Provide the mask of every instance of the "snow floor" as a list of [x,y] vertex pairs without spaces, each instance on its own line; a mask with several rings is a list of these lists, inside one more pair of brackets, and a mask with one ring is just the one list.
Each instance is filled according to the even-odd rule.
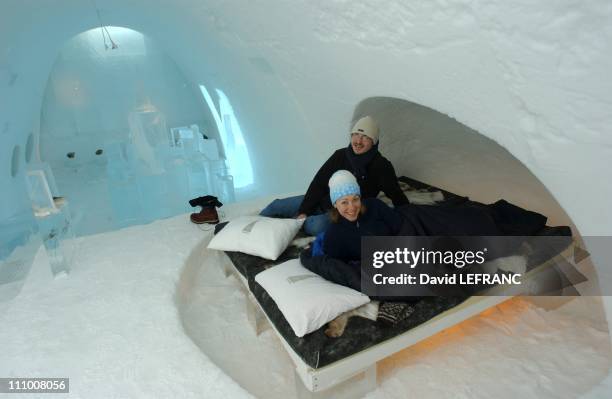
[[[45,394],[45,398],[59,397],[84,398],[238,398],[254,396],[264,398],[295,398],[293,365],[271,328],[256,336],[247,320],[245,299],[240,284],[233,276],[226,278],[221,271],[222,255],[202,247],[213,232],[208,228],[191,224],[186,214],[145,225],[79,238],[75,264],[68,276],[51,278],[43,250],[39,251],[31,271],[19,295],[0,309],[1,377],[70,377],[70,394]],[[560,305],[554,298],[513,299],[379,362],[377,387],[367,398],[516,398],[574,398],[587,394],[609,374],[610,340],[600,297],[579,297]],[[227,217],[254,212],[269,199],[223,207]]]

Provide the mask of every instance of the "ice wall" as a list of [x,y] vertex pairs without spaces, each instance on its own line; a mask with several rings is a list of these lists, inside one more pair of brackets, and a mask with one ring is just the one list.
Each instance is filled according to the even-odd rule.
[[128,118],[129,113],[138,110],[153,109],[163,113],[167,127],[184,126],[196,123],[212,138],[219,138],[210,112],[198,90],[187,81],[172,59],[153,41],[138,32],[129,29],[109,27],[109,31],[114,41],[120,44],[116,50],[106,50],[98,28],[80,34],[64,44],[51,71],[41,107],[40,146],[41,159],[54,164],[61,164],[67,161],[66,156],[67,152],[74,152],[75,156],[71,162],[88,163],[98,159],[95,151],[114,141],[127,141],[130,129]]
[[[100,28],[81,33],[64,44],[51,71],[41,107],[39,149],[41,161],[50,166],[57,188],[53,194],[63,196],[69,201],[74,232],[79,236],[117,229],[129,225],[146,223],[159,218],[171,216],[190,210],[187,200],[206,194],[221,195],[217,173],[225,177],[228,173],[221,158],[220,136],[212,112],[217,113],[219,101],[207,103],[198,88],[188,81],[172,59],[152,40],[138,32],[126,28],[106,27],[103,38]],[[199,152],[201,144],[209,149],[208,157]],[[229,201],[227,194],[221,201]]]

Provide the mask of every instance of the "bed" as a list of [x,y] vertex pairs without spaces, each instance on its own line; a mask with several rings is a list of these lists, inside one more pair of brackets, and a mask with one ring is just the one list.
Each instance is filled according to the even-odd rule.
[[[360,317],[351,317],[343,335],[337,338],[331,338],[324,334],[324,327],[301,338],[297,337],[272,299],[254,278],[261,271],[299,256],[302,250],[312,239],[300,232],[292,243],[275,262],[247,254],[227,251],[226,275],[233,274],[242,282],[249,297],[247,312],[257,331],[261,331],[261,322],[267,321],[273,328],[296,367],[296,375],[303,384],[295,384],[301,397],[317,393],[339,397],[339,390],[350,389],[345,394],[352,396],[374,388],[376,381],[376,362],[422,340],[511,298],[514,293],[500,293],[496,296],[476,296],[462,295],[450,297],[425,297],[414,304],[414,312],[407,318],[395,325],[383,326],[377,322]],[[544,227],[536,235],[560,237],[553,249],[531,252],[527,258],[527,270],[532,275],[540,274],[544,270],[552,271],[566,280],[564,286],[570,286],[585,278],[567,264],[574,262],[574,243],[569,227]],[[400,185],[411,202],[427,201],[445,205],[459,204],[469,199],[407,177],[399,177]]]

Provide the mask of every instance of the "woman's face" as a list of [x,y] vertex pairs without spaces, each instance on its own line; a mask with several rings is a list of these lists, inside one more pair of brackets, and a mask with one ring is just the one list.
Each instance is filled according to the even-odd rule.
[[348,220],[352,222],[357,220],[361,207],[361,201],[359,195],[347,195],[338,199],[334,205],[338,211],[341,216]]

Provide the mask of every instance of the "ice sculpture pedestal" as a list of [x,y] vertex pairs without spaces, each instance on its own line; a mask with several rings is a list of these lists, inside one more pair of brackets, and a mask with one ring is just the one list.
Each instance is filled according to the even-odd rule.
[[64,203],[58,206],[55,211],[44,215],[37,215],[36,218],[39,228],[39,232],[46,250],[53,275],[65,274],[69,273],[71,267],[74,250],[74,234],[72,229],[70,213],[67,201],[64,200]]
[[54,276],[69,272],[74,250],[74,236],[69,208],[67,200],[62,197],[57,197],[58,193],[51,189],[55,185],[48,182],[54,182],[53,175],[47,166],[27,171],[27,185],[34,215],[40,235],[48,255],[50,266]]

